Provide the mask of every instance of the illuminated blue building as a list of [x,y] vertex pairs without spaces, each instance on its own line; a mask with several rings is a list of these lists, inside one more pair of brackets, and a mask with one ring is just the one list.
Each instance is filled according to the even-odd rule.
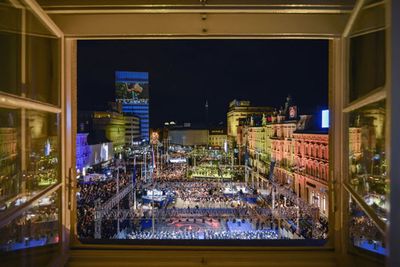
[[148,102],[136,103],[123,102],[122,105],[122,110],[124,114],[129,115],[133,115],[139,118],[140,120],[140,130],[141,140],[146,139],[144,140],[149,141],[149,106]]
[[122,103],[122,110],[125,115],[138,117],[140,120],[140,136],[142,140],[150,141],[149,140],[149,76],[147,72],[118,71],[116,71],[115,75],[116,97],[116,101]]

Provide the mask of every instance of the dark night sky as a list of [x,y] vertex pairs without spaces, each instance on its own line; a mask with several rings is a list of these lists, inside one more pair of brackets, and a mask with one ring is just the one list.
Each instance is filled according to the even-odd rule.
[[210,122],[215,123],[222,121],[226,124],[226,115],[229,102],[234,99],[250,100],[252,105],[282,107],[286,96],[290,93],[298,107],[300,114],[311,113],[320,107],[326,107],[328,103],[328,42],[321,40],[139,40],[124,41],[78,41],[78,110],[105,110],[107,101],[114,101],[115,70],[149,72],[150,96],[150,121],[152,127],[156,127],[166,121],[191,122],[204,122],[204,103],[208,100]]

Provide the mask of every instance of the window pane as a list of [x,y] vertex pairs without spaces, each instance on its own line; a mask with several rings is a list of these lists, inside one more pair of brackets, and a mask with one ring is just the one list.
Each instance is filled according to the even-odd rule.
[[59,222],[60,216],[59,207],[60,209],[59,193],[56,192],[48,196],[45,196],[34,202],[32,206],[20,216],[13,220],[4,227],[0,229],[0,251],[4,252],[36,247],[41,246],[58,243],[59,241]]
[[43,189],[58,182],[60,175],[60,152],[60,134],[59,115],[32,110],[0,108],[0,212],[0,218],[5,215],[6,211],[22,204]]
[[385,0],[365,0],[365,2],[364,6],[367,5],[377,3],[379,2],[383,2]]
[[21,11],[1,3],[0,8],[0,62],[1,66],[0,77],[0,91],[15,94],[19,94],[20,80],[20,62],[21,64],[20,53],[21,37],[20,33],[21,25]]
[[350,102],[355,100],[365,95],[375,89],[384,86],[385,82],[385,31],[379,31],[363,35],[356,37],[350,39],[350,63],[349,84],[350,88],[349,97]]
[[387,251],[386,245],[384,241],[384,237],[378,229],[373,222],[364,212],[356,202],[350,197],[349,206],[350,210],[349,230],[350,242],[356,247],[376,253],[386,255]]
[[[0,5],[0,62],[2,71],[0,73],[0,91],[21,96],[30,98],[58,106],[60,102],[60,85],[59,81],[60,77],[59,71],[60,59],[60,42],[29,10],[17,9],[7,3]],[[25,58],[20,57],[24,52]],[[21,34],[24,27],[24,35]]]
[[42,197],[33,203],[21,214],[11,220],[0,228],[0,257],[2,260],[1,266],[48,266],[53,258],[59,255],[60,243],[60,221],[61,217],[60,212],[60,191]]
[[[365,3],[363,7],[357,17],[352,27],[351,31],[350,36],[370,31],[379,29],[385,26],[385,7],[384,3],[376,5],[376,3],[371,3],[374,1],[369,1],[370,3]],[[371,5],[368,4],[375,4]]]
[[33,36],[29,36],[26,41],[27,47],[27,67],[26,65],[27,77],[26,84],[22,89],[21,93],[26,95],[26,97],[55,105],[59,105],[60,88],[59,83],[59,57],[58,59],[59,51],[59,40],[57,39]]
[[373,208],[381,219],[386,222],[389,203],[387,197],[389,189],[389,181],[387,175],[387,163],[385,151],[385,101],[381,101],[366,106],[350,113],[349,120],[349,173],[351,186],[364,198],[365,202]]

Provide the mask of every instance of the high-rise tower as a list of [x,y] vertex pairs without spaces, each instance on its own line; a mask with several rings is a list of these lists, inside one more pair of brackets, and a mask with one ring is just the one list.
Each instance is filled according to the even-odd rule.
[[135,116],[139,118],[140,122],[140,136],[141,140],[149,141],[149,87],[148,72],[142,72],[116,71],[116,102],[122,102],[122,110],[124,114],[131,116]]

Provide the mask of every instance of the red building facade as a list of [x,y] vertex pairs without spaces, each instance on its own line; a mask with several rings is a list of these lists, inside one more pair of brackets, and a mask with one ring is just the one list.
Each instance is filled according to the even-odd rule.
[[305,131],[293,134],[294,150],[294,166],[293,170],[294,176],[294,186],[296,194],[310,204],[313,204],[318,207],[321,213],[327,216],[328,214],[328,190],[329,168],[329,138],[327,133],[310,132]]

